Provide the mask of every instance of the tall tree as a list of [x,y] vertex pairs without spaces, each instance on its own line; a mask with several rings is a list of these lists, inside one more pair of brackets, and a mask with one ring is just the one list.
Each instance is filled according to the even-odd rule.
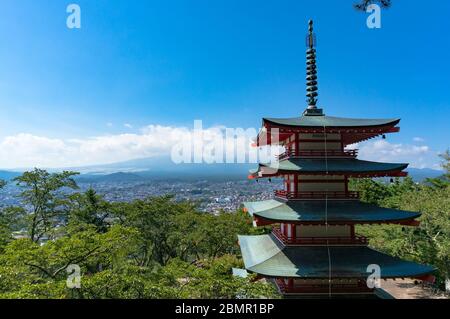
[[195,206],[188,202],[184,202],[178,203],[173,200],[173,196],[165,196],[138,200],[131,203],[122,203],[115,205],[115,215],[118,216],[124,225],[136,228],[139,232],[140,236],[140,249],[135,258],[141,266],[145,266],[155,261],[164,266],[171,258],[178,257],[183,250],[190,249],[190,245],[183,240],[183,236],[190,236],[191,234],[180,231],[184,227],[176,220],[181,216],[189,216],[190,231],[196,230],[197,219],[195,210]]
[[85,193],[75,193],[69,197],[70,201],[69,206],[70,213],[69,214],[69,222],[72,224],[78,224],[79,226],[86,225],[91,225],[95,226],[98,232],[106,232],[109,225],[107,220],[111,213],[111,208],[112,206],[109,202],[105,201],[103,197],[97,194],[93,188],[89,188]]
[[[24,209],[21,207],[7,207],[0,210],[0,252],[3,251],[4,246],[12,240],[12,236],[13,230],[20,229],[19,224],[20,226],[20,221],[24,215]],[[7,182],[0,179],[0,190],[6,186]]]
[[443,161],[441,165],[445,172],[444,176],[449,180],[450,180],[450,149],[448,149],[442,154],[440,154],[440,158],[441,157]]
[[58,221],[62,221],[66,211],[64,207],[67,203],[65,193],[62,191],[64,188],[75,189],[79,188],[72,177],[78,173],[67,171],[60,173],[50,173],[45,170],[39,169],[35,169],[32,171],[26,172],[14,179],[17,185],[23,189],[19,195],[25,207],[27,207],[27,225],[30,238],[33,242],[37,242],[53,228]]
[[354,4],[355,9],[363,11],[366,11],[369,5],[370,6],[372,4],[376,4],[380,6],[382,8],[390,8],[391,6],[391,0],[362,0],[358,3]]
[[445,150],[447,151],[439,155],[443,161],[442,160],[441,166],[444,170],[444,174],[442,176],[435,178],[429,178],[425,180],[433,186],[433,187],[438,188],[444,189],[450,185],[450,150]]

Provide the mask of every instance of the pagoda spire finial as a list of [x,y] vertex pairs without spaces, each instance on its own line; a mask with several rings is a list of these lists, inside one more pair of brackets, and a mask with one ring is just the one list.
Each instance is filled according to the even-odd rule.
[[318,109],[316,105],[317,103],[318,90],[316,58],[316,48],[315,50],[316,43],[316,39],[315,35],[313,31],[313,21],[309,19],[309,23],[308,34],[306,39],[307,49],[306,53],[307,63],[306,73],[307,95],[306,93],[308,105],[305,115],[322,115],[321,109]]

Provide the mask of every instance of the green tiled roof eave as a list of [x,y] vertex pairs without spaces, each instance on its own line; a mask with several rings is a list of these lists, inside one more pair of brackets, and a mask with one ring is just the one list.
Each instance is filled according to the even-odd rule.
[[351,128],[360,127],[393,126],[399,123],[400,119],[365,119],[347,118],[327,116],[323,115],[324,116],[304,116],[292,118],[263,118],[263,122],[269,122],[276,125],[286,126],[307,127],[346,127]]
[[[329,265],[328,250],[327,246],[297,246],[285,247],[272,235],[263,235],[261,236],[239,236],[239,241],[245,266],[248,271],[269,277],[323,278],[328,278],[330,273]],[[374,264],[379,265],[381,270],[381,278],[399,278],[418,277],[432,273],[435,269],[430,266],[418,264],[387,255],[367,247],[356,246],[334,246],[329,248],[331,259],[331,277],[336,278],[366,278],[371,274],[367,272],[367,267]]]
[[344,222],[359,223],[396,222],[416,219],[422,215],[418,212],[412,212],[380,207],[358,201],[348,200],[329,200],[326,202],[323,200],[290,201],[266,200],[268,201],[250,202],[245,202],[244,205],[250,215],[260,217],[270,221],[279,222],[285,221],[288,222],[303,222],[308,223],[323,222],[326,220],[331,223],[346,223]]
[[269,211],[273,209],[275,209],[283,205],[283,203],[279,201],[275,200],[264,200],[266,201],[248,202],[243,202],[243,205],[247,210],[250,215],[263,211]]
[[[260,168],[265,167],[271,170],[280,171],[287,171],[308,173],[327,172],[358,173],[384,172],[395,171],[400,171],[406,169],[409,164],[405,163],[386,163],[376,162],[354,159],[316,159],[294,158],[281,161],[276,164],[273,163],[269,164],[260,164]],[[258,172],[252,169],[251,174],[255,174]]]

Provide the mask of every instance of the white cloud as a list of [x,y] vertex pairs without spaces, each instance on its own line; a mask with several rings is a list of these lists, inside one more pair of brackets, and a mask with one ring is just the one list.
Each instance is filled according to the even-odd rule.
[[134,127],[130,124],[128,123],[125,123],[124,126],[125,127],[130,129]]
[[386,162],[409,163],[410,167],[419,168],[432,168],[436,169],[438,161],[439,161],[436,152],[433,152],[427,145],[420,145],[400,144],[390,143],[385,140],[375,140],[352,145],[350,148],[359,149],[359,159],[371,160],[373,161]]
[[413,141],[416,142],[420,143],[425,141],[426,140],[420,137],[415,137],[414,136]]
[[[142,128],[138,133],[133,133],[97,136],[86,138],[62,139],[45,137],[24,133],[5,137],[0,140],[0,168],[10,169],[39,167],[50,168],[73,167],[120,162],[134,159],[166,155],[170,155],[174,145],[178,145],[192,133],[191,128],[153,125]],[[352,148],[359,148],[359,158],[363,159],[386,162],[409,162],[411,167],[422,168],[427,167],[436,169],[439,162],[438,155],[425,145],[393,144],[383,140],[376,140],[353,145]],[[248,151],[249,139],[256,134],[256,130],[246,132],[248,139],[242,136],[237,139],[226,140],[224,144],[226,151],[232,154],[249,155]],[[224,127],[202,128],[203,139],[204,143],[223,139]]]
[[113,123],[109,122],[106,124],[108,127],[112,127],[113,125]]
[[150,125],[137,134],[123,134],[99,136],[82,139],[66,139],[68,140],[50,138],[24,133],[6,137],[0,140],[0,168],[6,168],[52,167],[52,168],[112,163],[133,159],[165,154],[170,154],[170,148],[188,132],[188,128],[167,127],[155,125]]
[[[51,168],[73,167],[121,162],[134,159],[166,155],[171,155],[172,147],[183,142],[191,143],[186,138],[192,136],[192,129],[185,127],[177,127],[153,125],[142,128],[138,133],[132,133],[98,136],[87,138],[60,139],[43,137],[25,133],[18,134],[0,139],[0,168],[6,169],[40,167]],[[196,141],[201,138],[204,146],[214,141],[220,141],[224,139],[224,127],[213,127],[211,128],[199,128],[202,136],[192,137]],[[228,139],[223,145],[227,150],[232,149],[237,144],[239,149],[237,153],[247,152],[250,144],[250,137],[256,136],[256,128],[248,138]]]

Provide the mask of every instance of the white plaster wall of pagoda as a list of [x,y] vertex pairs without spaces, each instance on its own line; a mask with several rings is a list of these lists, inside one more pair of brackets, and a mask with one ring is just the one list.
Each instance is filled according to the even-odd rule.
[[299,134],[299,138],[302,139],[313,139],[322,140],[326,137],[327,140],[339,140],[341,139],[341,135],[339,133],[319,134],[315,133],[309,134],[304,133],[306,134],[301,133],[303,134]]
[[292,238],[293,234],[292,228],[292,224],[288,224],[287,227],[285,227],[287,231],[286,234],[286,235],[288,238]]
[[345,180],[345,178],[341,175],[298,175],[299,181],[306,180],[315,180],[320,181],[329,180],[336,181],[340,180],[344,182]]
[[292,238],[293,236],[293,227],[296,225],[292,224],[289,224],[281,223],[280,226],[281,233],[285,236],[289,237],[287,238]]
[[351,226],[347,225],[330,225],[327,227],[323,225],[296,225],[296,237],[299,238],[308,237],[306,238],[321,237],[351,237]]
[[[303,286],[318,285],[328,285],[330,282],[328,279],[299,279],[295,278],[294,281],[294,285],[298,286],[299,287]],[[331,279],[331,285],[332,284],[341,284],[345,281],[345,284],[354,284],[355,286],[359,283],[358,279],[350,278],[348,279],[343,279],[345,280],[339,279]]]
[[345,191],[345,183],[343,180],[341,183],[337,182],[327,183],[328,182],[309,183],[311,182],[305,183],[299,182],[298,186],[299,192],[313,192],[311,191],[324,192],[328,191],[332,192],[336,191],[343,192]]
[[299,144],[299,151],[318,150],[323,151],[328,150],[326,151],[334,150],[336,151],[341,150],[341,143],[339,142],[326,142],[328,143],[322,142],[309,142],[301,141]]
[[[299,134],[299,140],[300,138],[299,147],[299,151],[314,150],[322,150],[320,151],[329,150],[341,150],[342,146],[340,142],[335,142],[336,140],[341,141],[341,135],[335,133],[333,134]],[[326,138],[327,142],[322,142]],[[307,142],[304,140],[309,140],[312,142]],[[315,139],[319,142],[314,142]],[[329,141],[334,141],[330,143]]]

